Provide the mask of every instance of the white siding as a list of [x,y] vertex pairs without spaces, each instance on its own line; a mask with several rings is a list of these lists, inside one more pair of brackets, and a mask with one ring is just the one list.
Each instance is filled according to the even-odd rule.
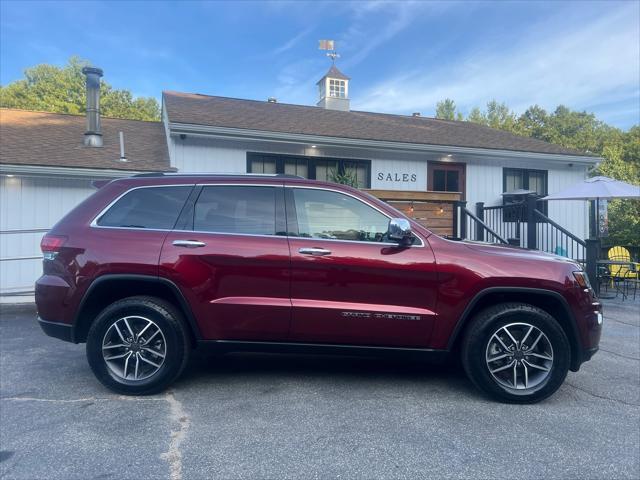
[[181,172],[205,172],[228,173],[246,173],[246,150],[238,148],[226,148],[218,145],[210,140],[191,137],[183,140],[172,137],[170,145],[171,161],[171,166],[176,168]]
[[[49,177],[25,177],[17,175],[13,177],[0,176],[0,294],[33,290],[33,284],[41,273],[42,263],[39,243],[45,232],[41,231],[26,233],[11,233],[16,230],[48,230],[72,208],[92,193],[91,179],[73,179]],[[16,258],[28,257],[24,259]]]

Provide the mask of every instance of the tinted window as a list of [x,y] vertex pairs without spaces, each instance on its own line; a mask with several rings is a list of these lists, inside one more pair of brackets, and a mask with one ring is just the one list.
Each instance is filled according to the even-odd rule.
[[459,172],[455,170],[443,170],[439,169],[433,171],[433,191],[439,191],[456,192],[460,191],[459,184]]
[[446,191],[446,170],[435,170],[433,173],[433,186],[434,184],[433,191]]
[[183,206],[193,186],[180,186],[178,187],[151,187],[134,189],[126,194],[115,203],[96,223],[100,226],[163,229],[172,229]]
[[224,233],[247,234],[276,235],[276,208],[275,203],[276,187],[225,186],[204,187],[195,205],[194,230]]
[[311,189],[294,189],[294,195],[299,235],[303,237],[378,242],[386,241],[386,235],[388,228],[388,217],[366,204],[352,197],[336,192]]

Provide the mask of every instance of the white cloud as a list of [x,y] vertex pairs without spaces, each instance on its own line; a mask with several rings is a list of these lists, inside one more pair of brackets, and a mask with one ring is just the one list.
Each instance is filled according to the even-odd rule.
[[278,55],[283,53],[291,49],[299,43],[301,39],[308,35],[314,28],[310,27],[300,32],[282,45],[272,50],[271,55]]
[[469,49],[458,57],[437,65],[423,65],[411,71],[396,74],[374,85],[351,101],[355,108],[364,110],[407,113],[413,111],[433,112],[438,101],[450,97],[464,110],[485,104],[493,98],[503,101],[518,112],[535,103],[550,108],[562,103],[574,108],[584,108],[590,105],[620,103],[620,108],[629,110],[628,102],[633,102],[637,117],[638,111],[640,57],[638,13],[638,3],[630,3],[586,23],[582,22],[572,31],[567,31],[567,22],[560,15],[521,33],[521,40],[512,46],[489,44],[479,48]]

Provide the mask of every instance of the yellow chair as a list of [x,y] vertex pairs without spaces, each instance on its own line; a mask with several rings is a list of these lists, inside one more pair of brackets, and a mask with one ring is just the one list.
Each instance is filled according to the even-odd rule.
[[638,275],[640,271],[640,264],[631,261],[631,256],[628,250],[621,246],[614,246],[608,250],[608,260],[613,261],[628,262],[630,265],[609,265],[612,279],[638,279]]

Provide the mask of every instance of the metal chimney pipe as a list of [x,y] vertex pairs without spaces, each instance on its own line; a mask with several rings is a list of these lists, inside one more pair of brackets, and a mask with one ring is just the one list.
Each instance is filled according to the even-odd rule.
[[83,67],[82,72],[86,77],[86,110],[87,128],[84,137],[84,145],[92,147],[103,147],[100,118],[100,110],[99,106],[100,100],[100,79],[103,75],[103,71],[99,68],[91,67]]

